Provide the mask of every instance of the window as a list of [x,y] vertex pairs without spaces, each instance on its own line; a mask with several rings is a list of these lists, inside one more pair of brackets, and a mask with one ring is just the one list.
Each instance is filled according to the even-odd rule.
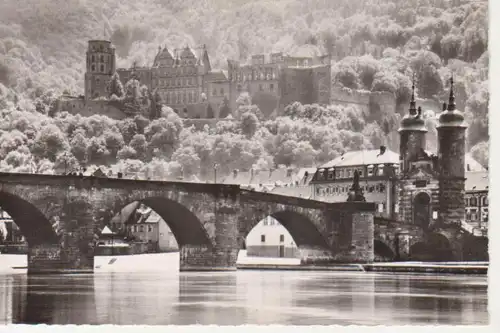
[[152,226],[150,225],[148,225],[148,232],[152,232],[153,230]]
[[100,61],[103,62],[104,62],[104,57],[102,54],[100,57]]
[[477,221],[478,219],[477,213],[477,209],[471,209],[471,221]]
[[95,57],[93,54],[91,57],[91,61],[94,62],[95,62]]
[[383,184],[379,184],[379,191],[380,193],[384,193],[386,189],[386,186]]
[[220,88],[220,95],[224,95],[224,88]]
[[349,178],[353,177],[353,173],[352,169],[348,169],[347,172],[348,177],[347,175],[348,179]]
[[471,197],[470,200],[470,206],[476,207],[477,206],[478,206],[477,198],[475,197]]
[[144,232],[144,226],[142,225],[139,226],[139,231],[142,232]]
[[262,84],[259,84],[259,90],[261,91],[265,90],[264,89]]
[[91,66],[91,71],[94,72],[95,72],[96,68],[94,64]]
[[100,66],[100,71],[103,72],[104,72],[104,66],[102,63]]
[[264,243],[265,241],[265,235],[261,235],[261,242]]
[[282,233],[280,236],[280,242],[284,242],[284,236]]
[[274,91],[274,84],[270,84],[270,91]]
[[216,96],[217,95],[217,91],[215,87],[214,89],[213,87],[212,96]]
[[470,205],[470,198],[465,198],[465,207],[471,206]]
[[369,166],[368,167],[368,177],[374,176],[373,175],[373,166],[371,165]]
[[488,222],[489,212],[488,213],[488,208],[483,208],[482,212],[481,221],[484,222]]
[[359,168],[361,169],[358,169],[358,172],[360,177],[364,177],[364,172],[363,168]]
[[100,78],[96,78],[96,84],[99,85],[100,85]]
[[482,206],[488,206],[489,202],[488,204],[488,196],[484,196],[483,198],[482,196]]
[[379,166],[377,169],[377,172],[378,176],[382,176],[384,173],[384,171],[383,166]]

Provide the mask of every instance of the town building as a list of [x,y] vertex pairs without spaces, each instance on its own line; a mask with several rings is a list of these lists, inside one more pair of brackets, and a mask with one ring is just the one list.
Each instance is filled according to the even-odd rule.
[[151,249],[155,252],[169,252],[178,251],[178,245],[174,236],[171,230],[168,226],[166,222],[162,219],[160,215],[150,208],[142,204],[135,211],[136,218],[133,219],[133,222],[127,225],[128,236],[129,234],[134,239],[151,244]]
[[178,246],[175,238],[167,223],[162,219],[160,215],[150,208],[139,202],[133,202],[122,208],[120,212],[110,219],[109,226],[112,231],[131,242],[142,242],[148,244],[147,248],[149,252],[170,252],[178,250]]
[[[359,174],[361,187],[367,202],[374,202],[378,204],[376,215],[385,218],[397,218],[399,195],[399,181],[400,171],[398,154],[383,146],[378,149],[347,152],[317,168],[310,183],[312,197],[317,200],[332,202],[341,202],[346,200],[352,183],[355,169]],[[467,196],[478,181],[476,174],[487,175],[485,169],[467,153],[465,157],[466,176]],[[297,192],[297,189],[289,188],[289,192]]]
[[261,257],[298,258],[299,252],[295,242],[285,227],[276,220],[270,216],[261,221],[251,230],[246,239],[246,244],[247,256]]

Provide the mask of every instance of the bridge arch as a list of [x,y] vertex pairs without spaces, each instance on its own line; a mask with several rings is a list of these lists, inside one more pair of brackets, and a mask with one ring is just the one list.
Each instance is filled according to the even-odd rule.
[[[303,263],[312,262],[321,262],[331,260],[332,256],[332,252],[327,240],[309,216],[300,212],[294,210],[290,210],[285,208],[269,213],[262,213],[240,222],[240,227],[239,244],[239,249],[247,249],[247,255],[250,255],[295,258],[300,259]],[[270,217],[275,220],[282,228],[270,230],[263,223]],[[261,234],[253,234],[260,223],[261,227]],[[246,238],[252,233],[251,238]]]
[[375,260],[378,261],[390,261],[394,260],[396,255],[395,254],[392,248],[383,241],[381,240],[375,239],[374,242],[374,248]]
[[50,221],[50,218],[39,209],[36,205],[17,195],[4,191],[0,191],[0,208],[7,212],[19,229],[29,245],[30,246],[45,244],[56,244],[60,241],[54,225],[56,221]]
[[411,260],[443,262],[448,261],[452,261],[456,259],[451,242],[446,235],[439,233],[429,233],[424,241],[413,244],[410,248],[409,253]]
[[120,201],[114,205],[120,207],[116,210],[112,210],[114,214],[118,214],[129,205],[135,202],[141,203],[150,208],[157,213],[168,226],[176,240],[179,247],[186,245],[205,246],[213,246],[213,221],[208,220],[204,223],[201,222],[199,217],[184,205],[178,202],[168,198],[160,196],[146,196],[135,200],[129,201],[124,204]]

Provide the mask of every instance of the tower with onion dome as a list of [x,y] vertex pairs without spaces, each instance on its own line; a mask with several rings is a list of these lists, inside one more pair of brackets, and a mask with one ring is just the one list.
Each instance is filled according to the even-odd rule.
[[448,104],[443,105],[443,112],[440,114],[437,128],[438,138],[439,174],[440,192],[439,196],[440,206],[440,223],[443,227],[455,224],[460,225],[461,221],[465,220],[465,158],[466,132],[467,126],[465,122],[464,114],[456,109],[453,82],[453,77],[450,80],[450,91]]
[[420,109],[417,110],[415,98],[415,84],[413,80],[412,88],[412,92],[409,110],[409,113],[405,115],[401,121],[400,127],[398,131],[400,134],[400,170],[403,175],[409,171],[410,162],[415,160],[422,150],[425,150],[426,146],[426,137],[427,129]]

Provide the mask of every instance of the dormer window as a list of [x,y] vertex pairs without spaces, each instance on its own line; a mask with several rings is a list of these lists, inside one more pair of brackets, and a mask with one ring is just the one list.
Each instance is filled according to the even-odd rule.
[[380,164],[382,165],[378,165],[377,171],[377,175],[379,176],[383,176],[384,174],[384,165]]
[[368,177],[374,176],[373,175],[373,170],[374,166],[373,165],[369,165],[368,168]]

